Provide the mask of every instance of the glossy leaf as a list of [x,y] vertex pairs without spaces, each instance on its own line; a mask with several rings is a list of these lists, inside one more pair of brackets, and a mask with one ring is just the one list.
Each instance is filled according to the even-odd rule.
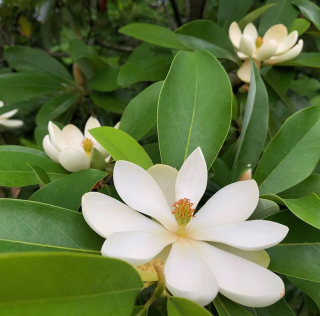
[[82,214],[77,212],[51,205],[30,201],[6,199],[0,199],[0,214],[1,218],[0,235],[0,252],[43,251],[73,251],[95,253],[99,253],[104,240],[93,231],[87,224],[84,219]]
[[187,46],[197,51],[200,50],[206,50],[212,54],[217,58],[225,58],[233,61],[237,63],[240,62],[235,52],[232,44],[228,36],[218,25],[213,22],[209,21],[202,21],[198,20],[185,25],[176,30],[176,36]]
[[305,17],[309,20],[315,25],[318,30],[320,30],[320,8],[314,3],[310,1],[306,0],[292,0],[293,4],[297,6],[300,10],[304,17]]
[[257,19],[266,11],[270,8],[276,5],[275,3],[272,3],[265,5],[256,9],[249,13],[238,22],[239,27],[243,30],[247,24],[254,22]]
[[125,87],[138,82],[147,81],[158,81],[163,80],[166,76],[170,67],[171,62],[172,58],[171,54],[164,54],[152,57],[145,60],[140,60],[132,62],[128,62],[121,67],[118,78],[118,85]]
[[144,136],[156,125],[157,117],[157,110],[158,100],[160,92],[163,82],[159,82],[150,86],[143,91],[130,102],[126,108],[122,116],[120,126],[119,128],[127,133],[137,140],[139,140]]
[[34,171],[35,174],[41,183],[45,185],[51,182],[50,178],[49,177],[45,171],[40,167],[36,165],[32,164],[29,163],[30,168]]
[[302,53],[293,59],[280,64],[277,65],[279,66],[299,66],[316,68],[320,68],[320,53]]
[[150,158],[141,146],[136,140],[126,133],[120,130],[110,127],[100,127],[90,130],[90,132],[92,135],[107,151],[115,160],[124,160],[129,161],[138,165],[145,169],[150,168],[153,164]]
[[83,170],[54,181],[48,184],[43,187],[30,197],[30,200],[48,204],[53,205],[72,210],[77,211],[81,203],[81,199],[84,194],[91,191],[95,184],[106,176],[106,172],[101,171],[92,169]]
[[17,102],[37,97],[41,95],[57,92],[65,90],[65,87],[61,84],[52,79],[41,76],[37,74],[25,73],[12,73],[8,74],[4,74],[0,75],[0,99],[5,102]]
[[40,181],[32,170],[27,164],[30,163],[37,165],[41,168],[47,173],[51,180],[55,180],[64,176],[69,173],[64,169],[61,166],[45,156],[38,154],[36,150],[31,151],[23,149],[26,147],[17,148],[17,146],[10,146],[12,148],[8,148],[9,146],[5,146],[5,149],[0,150],[0,185],[4,186],[15,187],[19,187],[29,185],[38,184],[42,182]]
[[73,84],[73,80],[70,74],[63,65],[56,60],[52,57],[44,52],[36,49],[25,46],[15,46],[13,47],[9,47],[5,49],[5,55],[6,59],[10,66],[20,72],[26,72],[40,75],[45,77],[49,77],[58,81],[65,81]]
[[214,300],[213,302],[219,314],[219,316],[229,316],[233,315],[242,316],[252,316],[252,314],[243,307],[236,303],[228,299],[219,293],[218,295]]
[[294,20],[292,24],[288,30],[288,33],[290,33],[295,30],[297,30],[299,36],[306,32],[310,26],[311,23],[306,19],[304,18],[298,18]]
[[200,146],[204,154],[208,168],[212,165],[220,149],[228,131],[231,119],[231,110],[232,96],[229,79],[221,65],[211,54],[205,51],[198,51],[193,53],[185,52],[180,52],[176,55],[169,73],[163,85],[159,99],[158,114],[158,134],[162,163],[170,165],[179,169],[190,153]]
[[254,220],[263,219],[271,215],[278,213],[280,210],[279,206],[274,202],[270,200],[260,198],[259,201],[259,202],[255,210],[249,218],[249,220]]
[[309,176],[317,164],[320,157],[320,142],[320,109],[317,107],[309,107],[294,114],[285,122],[278,133],[270,142],[261,159],[254,176],[259,186],[260,194],[273,193],[275,194],[291,187],[302,181]]
[[252,4],[253,0],[240,0],[236,1],[230,0],[223,0],[225,1],[220,1],[219,4],[217,16],[217,24],[225,30],[228,31],[229,27],[232,22],[240,20],[247,12]]
[[119,97],[115,92],[115,94],[109,93],[104,93],[96,91],[92,91],[90,94],[90,97],[94,103],[94,104],[103,109],[107,111],[118,113],[122,113],[124,110],[126,106],[126,102]]
[[298,10],[292,5],[292,0],[267,0],[266,5],[272,4],[276,4],[276,5],[267,10],[261,17],[259,27],[259,33],[261,37],[265,32],[272,26],[276,24],[283,24],[287,27],[289,27],[298,14]]
[[65,94],[59,95],[44,104],[38,112],[36,117],[36,121],[37,125],[47,125],[49,121],[53,121],[62,114],[66,112],[70,107],[76,103],[80,95],[81,94],[74,93],[72,94]]
[[211,314],[204,308],[189,300],[183,298],[175,297],[171,297],[168,301],[167,306],[168,312],[168,316],[195,316],[193,315],[202,316],[210,316]]
[[176,49],[181,50],[189,49],[181,43],[172,31],[171,31],[166,28],[160,26],[143,23],[132,23],[121,28],[119,31],[121,33],[135,38],[152,44],[168,48]]
[[98,256],[74,254],[20,254],[12,256],[3,256],[0,260],[0,275],[1,279],[0,300],[0,307],[2,316],[23,315],[44,315],[49,316],[64,315],[101,316],[105,315],[122,316],[130,316],[136,297],[142,288],[141,279],[132,266],[120,260]]
[[251,79],[250,85],[241,132],[240,136],[237,143],[237,150],[232,172],[233,172],[233,181],[236,181],[242,174],[248,164],[250,164],[252,169],[254,169],[258,163],[261,153],[263,149],[267,133],[268,125],[269,107],[267,91],[261,78],[258,69],[253,61],[251,61],[251,72],[253,75]]
[[91,88],[98,91],[105,92],[110,92],[116,90],[118,87],[117,80],[119,72],[119,68],[107,67],[105,68],[100,70],[93,75],[88,83]]

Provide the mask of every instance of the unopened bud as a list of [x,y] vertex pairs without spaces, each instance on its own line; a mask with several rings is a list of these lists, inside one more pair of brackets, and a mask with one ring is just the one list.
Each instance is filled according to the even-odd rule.
[[251,180],[252,178],[252,172],[251,165],[249,164],[241,175],[238,180],[239,181]]
[[74,79],[77,84],[81,86],[84,86],[86,82],[86,78],[83,73],[79,66],[77,64],[73,64],[73,73]]
[[165,295],[166,283],[165,277],[163,269],[160,265],[155,264],[153,265],[156,271],[158,278],[158,283],[156,288],[154,292],[154,296],[157,297],[162,297]]
[[106,165],[105,159],[103,155],[101,153],[97,148],[93,147],[92,152],[91,150],[90,161],[90,168],[96,169],[100,170],[105,171]]

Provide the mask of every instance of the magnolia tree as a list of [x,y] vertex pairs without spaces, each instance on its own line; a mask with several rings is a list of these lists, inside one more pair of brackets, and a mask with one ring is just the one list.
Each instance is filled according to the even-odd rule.
[[[319,315],[320,303],[320,99],[318,95],[320,59],[320,8],[308,0],[272,0],[261,6],[253,6],[250,0],[225,1],[213,8],[214,18],[193,20],[173,30],[161,26],[143,23],[132,23],[119,28],[121,36],[137,48],[117,62],[104,54],[97,43],[90,40],[92,28],[86,41],[81,35],[60,46],[60,61],[41,50],[23,45],[10,45],[5,47],[0,77],[0,186],[0,314],[4,316],[23,315],[208,316],[266,316]],[[100,18],[89,0],[90,22],[93,26]],[[173,12],[180,25],[179,7],[172,1]],[[30,134],[30,116],[22,114],[29,108],[34,108]],[[50,1],[42,1],[37,10],[43,13]],[[100,0],[98,10],[106,9]],[[57,52],[57,47],[51,47],[51,53]]]

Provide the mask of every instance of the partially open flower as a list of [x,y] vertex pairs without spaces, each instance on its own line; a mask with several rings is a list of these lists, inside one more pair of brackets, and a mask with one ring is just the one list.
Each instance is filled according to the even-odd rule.
[[259,198],[259,191],[255,180],[242,181],[231,184],[218,191],[198,212],[194,212],[207,186],[207,166],[202,152],[199,147],[187,159],[179,171],[167,165],[155,165],[147,171],[132,163],[125,161],[117,161],[114,170],[114,185],[125,204],[104,194],[92,192],[83,195],[82,208],[85,220],[95,231],[106,239],[101,251],[104,256],[114,257],[127,261],[149,277],[153,272],[153,263],[163,266],[168,290],[174,295],[190,299],[202,305],[210,303],[219,292],[234,301],[247,306],[260,307],[271,305],[284,296],[284,285],[280,277],[265,268],[269,265],[269,258],[264,249],[277,245],[286,235],[289,228],[275,222],[260,220],[246,221],[256,208]]
[[[0,125],[2,125],[9,128],[17,128],[22,126],[24,121],[12,119],[10,118],[15,115],[18,111],[19,110],[15,109],[13,110],[12,110],[3,114],[0,114]],[[0,103],[0,108],[4,106],[4,104],[1,100]]]
[[48,156],[53,160],[59,163],[67,170],[71,172],[76,172],[81,170],[90,168],[90,159],[93,148],[97,148],[104,158],[108,158],[108,153],[92,136],[88,130],[101,126],[97,119],[90,117],[86,123],[84,135],[75,125],[70,124],[64,127],[62,130],[56,125],[50,121],[48,125],[49,135],[46,135],[43,140],[43,147]]
[[240,59],[245,60],[244,62],[237,72],[238,77],[245,82],[250,82],[250,65],[249,56],[253,58],[258,66],[263,62],[266,64],[274,64],[281,63],[296,57],[301,53],[303,46],[303,40],[299,40],[297,44],[296,43],[298,39],[298,33],[296,30],[288,34],[287,28],[282,24],[278,24],[273,26],[267,30],[263,37],[259,36],[256,28],[251,22],[246,26],[242,33],[236,21],[230,25],[229,32],[229,37],[235,48]]

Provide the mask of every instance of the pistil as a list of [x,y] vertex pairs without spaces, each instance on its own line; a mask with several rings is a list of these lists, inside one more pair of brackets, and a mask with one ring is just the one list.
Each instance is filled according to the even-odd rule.
[[94,142],[91,139],[87,138],[86,139],[82,141],[81,145],[82,145],[84,151],[89,158],[90,158],[91,154],[91,152],[94,146]]

